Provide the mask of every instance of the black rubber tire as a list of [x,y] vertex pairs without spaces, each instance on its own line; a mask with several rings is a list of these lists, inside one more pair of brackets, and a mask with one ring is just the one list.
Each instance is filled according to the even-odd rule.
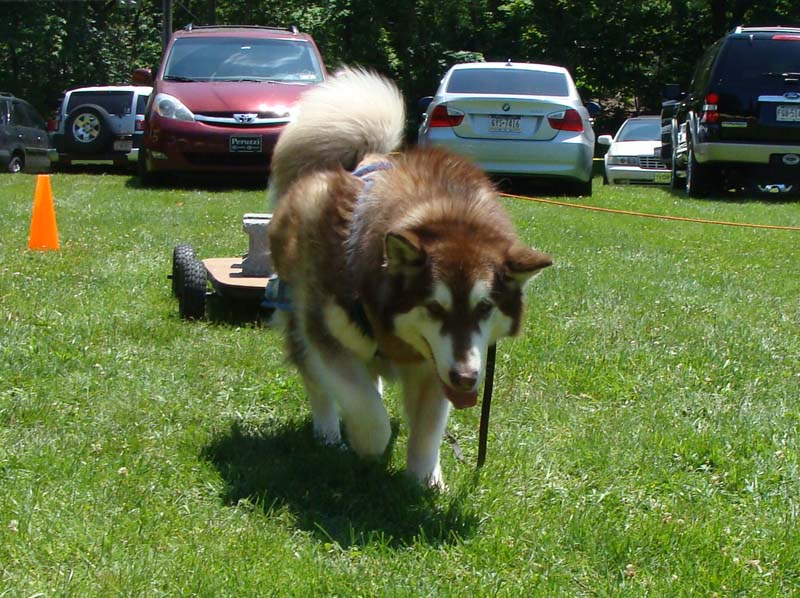
[[68,148],[75,153],[92,154],[103,152],[109,147],[112,136],[112,132],[108,112],[100,106],[91,104],[86,104],[77,107],[68,115],[65,125],[65,141]]
[[700,198],[707,197],[714,189],[717,182],[714,179],[715,174],[713,169],[698,163],[695,157],[693,148],[690,143],[688,150],[686,176],[686,183],[685,187],[687,196],[694,198]]
[[671,162],[671,181],[670,185],[672,189],[677,190],[683,189],[685,186],[685,180],[678,177],[677,142],[673,137],[672,143]]
[[172,262],[172,292],[174,297],[179,297],[183,289],[183,282],[187,264],[195,259],[195,252],[193,246],[186,244],[179,244],[173,249]]
[[141,147],[139,151],[136,168],[140,185],[143,187],[160,186],[163,182],[163,173],[152,171],[148,169],[147,162],[147,148]]
[[201,261],[193,259],[186,264],[183,276],[183,286],[181,294],[179,297],[179,313],[181,318],[198,320],[204,318],[206,306],[207,280],[207,273],[205,267]]
[[573,183],[572,190],[572,195],[575,196],[592,197],[592,180],[591,178],[587,181],[577,181]]
[[21,156],[17,155],[13,155],[10,160],[8,164],[6,169],[8,173],[16,174],[22,172],[24,169],[24,160]]

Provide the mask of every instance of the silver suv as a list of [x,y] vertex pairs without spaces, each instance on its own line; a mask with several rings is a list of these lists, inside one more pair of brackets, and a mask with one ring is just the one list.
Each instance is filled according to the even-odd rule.
[[135,166],[143,132],[145,106],[153,88],[147,86],[100,86],[78,88],[65,92],[51,126],[54,149],[50,156],[51,161],[66,165],[76,162],[112,161],[119,166]]

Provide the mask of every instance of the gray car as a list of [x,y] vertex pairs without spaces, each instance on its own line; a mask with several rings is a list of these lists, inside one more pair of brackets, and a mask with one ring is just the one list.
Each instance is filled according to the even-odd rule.
[[0,92],[0,168],[5,172],[15,173],[22,172],[46,172],[49,168],[48,150],[49,146],[49,137],[44,120],[31,104],[9,93]]
[[565,68],[551,65],[509,62],[464,63],[451,67],[442,80],[435,96],[421,100],[421,107],[428,103],[418,134],[418,144],[442,146],[470,158],[487,172],[495,175],[552,178],[563,182],[568,191],[582,195],[590,195],[595,137],[590,121],[590,113],[582,101],[570,74]]

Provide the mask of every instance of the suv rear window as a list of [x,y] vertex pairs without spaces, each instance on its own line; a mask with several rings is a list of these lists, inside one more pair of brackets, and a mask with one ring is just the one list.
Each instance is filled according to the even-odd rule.
[[307,82],[319,82],[323,80],[322,70],[311,45],[305,41],[226,37],[194,37],[175,40],[165,67],[163,80],[225,81],[267,80]]
[[713,86],[730,88],[746,91],[757,86],[759,95],[768,94],[777,94],[781,95],[787,91],[800,91],[800,85],[795,81],[787,81],[786,73],[800,74],[800,39],[747,38],[735,38],[728,41],[720,57],[714,76]]
[[566,78],[563,73],[529,70],[504,68],[502,69],[471,69],[455,70],[452,74],[447,87],[448,93],[504,94],[515,95],[569,96],[569,90]]
[[131,91],[110,91],[104,92],[88,91],[72,92],[65,113],[70,114],[74,108],[84,104],[95,104],[105,109],[109,114],[122,115],[130,114],[133,94]]

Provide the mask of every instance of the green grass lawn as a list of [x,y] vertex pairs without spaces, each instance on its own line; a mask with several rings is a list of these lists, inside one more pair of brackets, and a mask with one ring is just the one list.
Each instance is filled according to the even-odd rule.
[[[449,429],[465,454],[463,463],[446,444],[442,460],[449,491],[440,495],[420,489],[403,474],[406,432],[392,387],[386,397],[397,431],[392,451],[382,463],[361,463],[348,452],[315,446],[300,379],[284,360],[281,338],[256,320],[239,318],[181,322],[168,280],[173,245],[190,241],[201,257],[237,255],[247,250],[241,214],[267,210],[262,188],[140,189],[128,175],[60,174],[51,176],[62,248],[57,252],[30,252],[27,245],[35,178],[0,174],[0,492],[0,596],[618,596],[800,596],[800,454],[797,449],[800,413],[800,232],[750,229],[647,219],[504,199],[525,241],[554,255],[555,264],[530,285],[524,335],[500,343],[487,465],[476,475],[478,409],[453,413]],[[732,197],[695,201],[661,188],[605,187],[596,179],[594,197],[576,200],[598,206],[717,220],[800,226],[800,201]]]

